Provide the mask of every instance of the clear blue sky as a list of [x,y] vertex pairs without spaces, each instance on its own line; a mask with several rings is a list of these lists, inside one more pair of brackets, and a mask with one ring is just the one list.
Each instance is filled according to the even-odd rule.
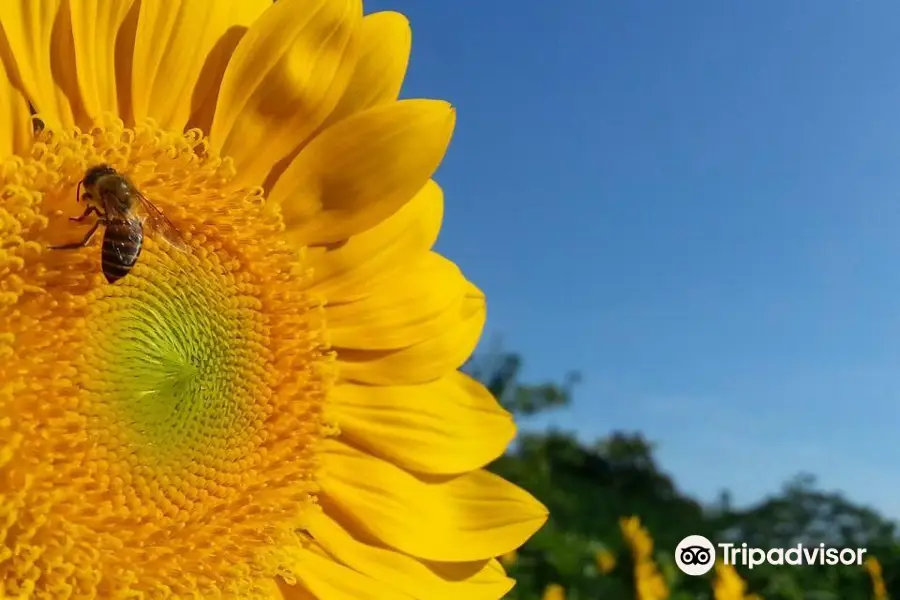
[[445,97],[458,107],[458,126],[450,152],[438,176],[447,196],[447,213],[439,249],[458,262],[488,296],[488,336],[502,333],[506,348],[523,353],[529,379],[560,378],[568,369],[579,368],[585,377],[573,408],[543,420],[591,439],[617,429],[640,430],[659,443],[659,459],[684,490],[708,500],[725,486],[743,503],[777,490],[784,480],[802,469],[819,475],[820,483],[900,518],[900,484],[896,477],[900,412],[900,4],[886,0],[752,1],[581,0],[494,2],[468,0],[382,0],[367,3],[367,11],[395,8],[411,17],[414,54],[404,96]]

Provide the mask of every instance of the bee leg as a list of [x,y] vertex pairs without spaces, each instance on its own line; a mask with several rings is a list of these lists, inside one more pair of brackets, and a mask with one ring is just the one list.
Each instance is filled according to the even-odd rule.
[[91,213],[96,212],[100,214],[98,210],[93,205],[89,205],[85,210],[81,216],[75,217],[69,217],[69,221],[80,222],[87,218]]
[[81,241],[72,243],[54,246],[49,246],[49,249],[54,250],[64,250],[81,248],[87,245],[93,237],[101,224],[106,224],[106,218],[99,218],[94,224]]

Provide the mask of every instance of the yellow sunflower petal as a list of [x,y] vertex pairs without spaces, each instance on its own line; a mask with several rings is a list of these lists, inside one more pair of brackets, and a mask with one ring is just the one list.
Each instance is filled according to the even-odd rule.
[[371,350],[386,350],[404,348],[437,336],[448,328],[456,325],[459,320],[460,309],[467,289],[467,281],[454,263],[434,252],[422,256],[407,268],[371,282],[367,296],[357,300],[327,306],[326,315],[332,344],[338,347]]
[[237,46],[248,30],[248,26],[237,25],[232,27],[220,38],[207,57],[194,88],[194,94],[191,99],[191,114],[186,129],[196,128],[202,131],[210,131],[217,108],[218,95],[230,60]]
[[330,127],[309,143],[281,176],[270,193],[269,200],[280,206],[289,235],[298,245],[333,243],[369,229],[396,212],[422,188],[440,164],[451,138],[455,120],[455,111],[447,102],[432,100],[404,100],[358,113]]
[[352,73],[356,55],[356,33],[362,18],[361,0],[278,0],[253,24],[238,44],[224,75],[210,134],[213,145],[224,154],[233,158],[242,181],[261,185],[272,166],[305,141],[306,137],[318,128],[338,102]]
[[10,56],[4,56],[7,66],[48,126],[70,126],[75,123],[70,98],[78,98],[77,84],[75,80],[75,63],[70,30],[68,11],[60,11],[62,0],[36,0],[29,2],[23,1],[0,1],[0,24],[9,47]]
[[398,385],[424,383],[435,380],[458,369],[473,352],[484,326],[486,314],[484,296],[473,285],[469,284],[470,291],[462,305],[457,326],[449,328],[436,337],[399,350],[378,351],[336,348],[341,377],[347,381],[378,385]]
[[521,546],[546,520],[547,510],[525,491],[482,469],[455,477],[414,475],[389,462],[365,454],[338,440],[327,440],[323,445],[323,467],[320,478],[323,493],[343,514],[352,515],[352,526],[365,530],[386,544],[410,555],[434,561],[473,561],[495,557]]
[[435,600],[457,600],[462,597],[471,600],[491,600],[501,598],[512,588],[514,582],[506,576],[502,569],[498,571],[487,561],[433,565],[387,548],[359,539],[343,528],[330,516],[323,512],[314,514],[309,520],[308,531],[327,552],[354,570],[374,578],[391,581],[394,586],[414,597],[422,597],[422,590],[428,590],[428,598]]
[[435,474],[454,474],[480,468],[503,453],[515,434],[515,427],[510,414],[503,409],[484,386],[464,374],[457,372],[431,383],[413,386],[363,386],[352,384],[341,384],[332,391],[332,412],[343,436],[352,443],[409,470]]
[[287,583],[281,579],[276,580],[277,591],[273,591],[273,600],[317,600],[317,598],[308,590],[300,585],[292,585]]
[[[383,579],[370,577],[340,564],[327,555],[313,549],[304,549],[298,562],[298,577],[301,583],[317,598],[357,600],[414,600],[414,597],[400,592],[385,584]],[[293,600],[295,596],[289,595],[291,586],[283,585],[281,590],[286,599]]]
[[26,100],[18,90],[13,87],[12,81],[2,63],[0,63],[0,160],[16,153],[23,152],[30,143],[32,135],[32,127],[29,108]]
[[74,42],[77,80],[85,111],[91,117],[96,117],[106,112],[118,113],[119,105],[117,90],[116,63],[116,41],[119,30],[134,0],[82,0],[69,2],[72,31]]
[[[178,131],[185,127],[197,98],[205,95],[209,90],[196,88],[211,50],[219,44],[227,44],[236,31],[247,27],[272,5],[272,0],[229,0],[213,2],[206,0],[168,0],[164,2],[141,2],[138,28],[134,48],[134,71],[140,75],[132,80],[132,105],[135,122],[151,116],[162,127]],[[202,81],[207,85],[212,83],[208,78]]]
[[359,34],[360,38],[359,58],[348,85],[340,101],[326,122],[326,126],[357,112],[379,105],[395,101],[399,94],[407,69],[411,47],[411,33],[409,22],[405,16],[397,12],[385,11],[368,15],[363,19]]
[[396,213],[372,228],[350,238],[345,243],[335,246],[319,246],[308,249],[307,259],[312,271],[311,281],[314,292],[335,301],[349,301],[366,295],[369,281],[388,274],[431,249],[437,239],[443,216],[443,192],[431,179],[416,195]]

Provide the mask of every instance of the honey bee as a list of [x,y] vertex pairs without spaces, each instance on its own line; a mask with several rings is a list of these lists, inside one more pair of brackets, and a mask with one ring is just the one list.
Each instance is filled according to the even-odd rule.
[[81,241],[49,247],[54,250],[66,250],[86,247],[101,225],[105,226],[101,247],[101,267],[107,282],[113,283],[127,275],[137,262],[142,249],[145,229],[181,251],[186,251],[187,246],[177,229],[131,182],[128,178],[108,165],[103,164],[89,168],[78,185],[76,201],[81,200],[87,205],[82,215],[69,218],[75,222],[82,222],[93,213],[97,213],[97,220]]

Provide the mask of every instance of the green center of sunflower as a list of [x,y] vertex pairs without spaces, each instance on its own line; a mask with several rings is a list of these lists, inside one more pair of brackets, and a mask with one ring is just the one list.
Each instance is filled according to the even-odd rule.
[[[260,333],[265,321],[257,311],[252,293],[241,293],[201,267],[189,264],[178,265],[174,256],[165,261],[148,261],[148,268],[139,271],[145,282],[128,286],[126,294],[117,294],[119,287],[110,289],[104,301],[106,328],[96,336],[97,361],[107,369],[101,386],[108,405],[122,419],[129,422],[135,448],[151,448],[158,458],[186,465],[207,463],[212,458],[225,461],[222,468],[244,470],[243,446],[264,420],[264,405],[240,402],[239,398],[253,398],[253,388],[267,385],[265,336]],[[169,269],[169,273],[156,273],[155,269]]]
[[[31,563],[34,573],[0,559],[0,580],[27,587],[34,575],[64,584],[72,572],[96,574],[78,584],[99,595],[128,586],[137,591],[239,595],[264,594],[271,577],[288,569],[290,549],[299,547],[304,508],[315,501],[316,443],[329,432],[320,415],[332,374],[319,309],[306,293],[308,275],[297,252],[282,241],[280,215],[265,208],[260,189],[233,189],[231,163],[212,155],[199,131],[182,134],[161,131],[149,122],[130,130],[108,118],[87,132],[44,130],[29,157],[11,159],[2,167],[2,190],[17,230],[6,233],[0,260],[22,282],[7,299],[15,309],[0,313],[0,330],[9,332],[17,351],[10,362],[0,366],[0,381],[8,382],[15,419],[0,426],[17,444],[9,462],[0,461],[0,516],[5,502],[45,507],[43,519],[21,518],[14,533],[0,531],[0,543],[22,550],[41,538],[43,551]],[[171,220],[188,243],[185,252],[168,245],[146,222],[142,253],[129,274],[110,285],[101,273],[102,229],[86,248],[50,251],[47,246],[81,240],[95,217],[77,225],[66,218],[81,213],[74,189],[88,168],[102,163],[113,165]],[[111,581],[109,573],[121,573],[122,580]]]

